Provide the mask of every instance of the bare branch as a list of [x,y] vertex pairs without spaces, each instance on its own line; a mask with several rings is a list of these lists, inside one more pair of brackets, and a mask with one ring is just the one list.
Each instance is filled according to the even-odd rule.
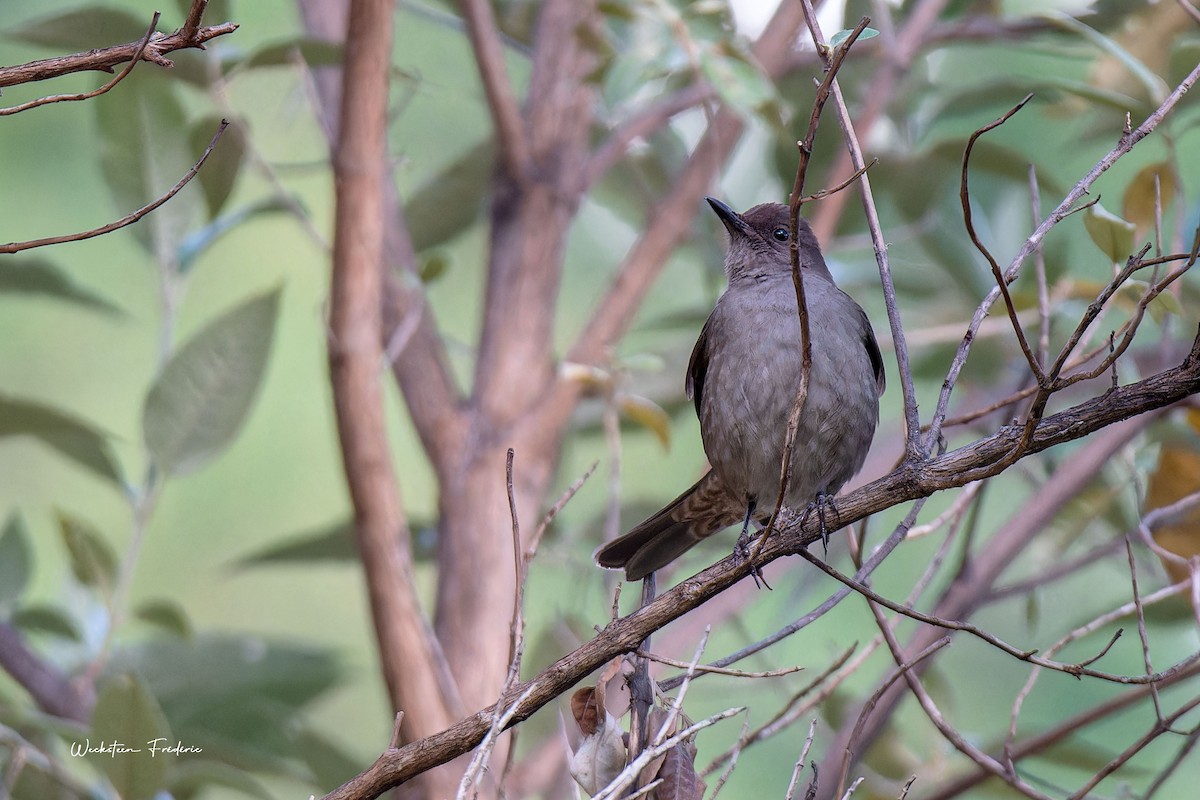
[[95,229],[76,233],[33,240],[0,245],[0,253],[15,253],[39,247],[84,240],[107,234],[137,222],[172,198],[193,179],[215,147],[228,125],[227,120],[222,120],[212,139],[198,160],[172,188],[155,200],[123,218]]
[[234,32],[239,26],[235,23],[228,22],[198,29],[193,36],[185,36],[182,30],[169,35],[154,35],[144,47],[141,40],[106,48],[66,56],[62,56],[31,62],[21,65],[0,68],[0,88],[59,77],[68,74],[85,71],[101,71],[111,73],[116,66],[132,60],[139,51],[143,60],[150,61],[162,67],[172,67],[172,63],[165,58],[165,54],[184,49],[202,49],[206,41]]
[[106,93],[127,77],[141,60],[146,47],[154,33],[160,17],[160,12],[154,12],[150,25],[137,50],[125,68],[111,80],[93,91],[82,93],[46,96],[11,107],[0,109],[0,116],[7,116],[22,112],[33,108],[58,102],[72,102],[86,100]]
[[528,177],[532,162],[528,146],[528,138],[518,103],[508,76],[501,39],[491,4],[485,0],[461,0],[460,5],[496,131],[499,153],[510,175],[519,181]]

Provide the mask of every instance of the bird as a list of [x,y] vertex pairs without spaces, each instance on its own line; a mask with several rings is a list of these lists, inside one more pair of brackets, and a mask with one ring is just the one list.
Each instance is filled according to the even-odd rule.
[[[625,570],[626,580],[636,581],[663,567],[706,538],[742,521],[741,553],[750,521],[766,524],[778,497],[788,418],[800,385],[802,352],[798,306],[791,271],[791,212],[783,203],[763,203],[740,213],[711,196],[706,200],[727,230],[729,242],[724,264],[728,284],[701,330],[687,366],[685,392],[694,404],[710,469],[693,486],[627,533],[599,547],[593,556],[600,567]],[[863,465],[879,420],[879,399],[886,387],[882,357],[866,312],[836,285],[809,224],[801,217],[796,232],[812,346],[809,384],[792,456],[792,477],[783,504],[790,509],[821,509]]]

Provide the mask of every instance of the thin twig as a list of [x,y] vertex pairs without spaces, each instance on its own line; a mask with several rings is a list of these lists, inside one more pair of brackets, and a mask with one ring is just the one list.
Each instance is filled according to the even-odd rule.
[[907,608],[878,594],[869,587],[843,574],[806,550],[801,550],[798,554],[826,573],[869,599],[894,611],[915,620],[946,629],[966,632],[1020,660],[1077,677],[1087,676],[1122,684],[1147,684],[1163,680],[1195,661],[1200,661],[1200,652],[1191,655],[1165,671],[1142,676],[1120,675],[1092,670],[1083,663],[1069,664],[1052,661],[1037,655],[1038,650],[1023,650],[1015,647],[973,624],[956,620],[945,620]]
[[112,79],[97,89],[83,93],[54,95],[46,96],[14,106],[0,109],[0,116],[8,116],[41,106],[59,102],[72,102],[90,99],[106,93],[127,77],[141,60],[147,46],[153,36],[160,17],[160,12],[155,11],[147,32],[140,42],[132,58],[123,70]]
[[1000,117],[973,132],[966,144],[962,158],[960,192],[960,199],[965,227],[972,243],[988,262],[1002,296],[1019,344],[1034,375],[1040,385],[1045,383],[1045,376],[1042,366],[1031,348],[1021,325],[1005,278],[997,261],[980,239],[974,225],[968,180],[970,156],[976,142],[981,136],[1002,125],[1023,108],[1035,96],[1031,93]]
[[870,21],[864,16],[845,40],[836,48],[828,64],[825,77],[818,86],[811,110],[808,128],[804,137],[797,145],[799,152],[797,169],[789,203],[790,219],[789,256],[799,319],[801,360],[799,380],[796,393],[789,413],[781,459],[779,492],[768,522],[750,559],[752,563],[756,563],[766,541],[775,529],[791,481],[793,469],[792,458],[803,412],[807,399],[812,361],[810,322],[801,267],[799,237],[799,212],[804,199],[803,189],[822,110],[829,97],[836,75],[850,49]]
[[198,160],[171,189],[155,200],[125,217],[95,229],[71,234],[0,245],[0,253],[15,253],[35,248],[88,239],[107,234],[137,222],[172,198],[194,178],[215,147],[221,136],[229,124],[227,120],[222,120],[210,142]]
[[778,677],[800,671],[805,668],[799,665],[767,671],[755,672],[735,670],[718,667],[695,664],[650,653],[639,649],[635,654],[639,657],[678,668],[691,670],[692,672],[699,673],[719,674],[734,677],[756,679]]

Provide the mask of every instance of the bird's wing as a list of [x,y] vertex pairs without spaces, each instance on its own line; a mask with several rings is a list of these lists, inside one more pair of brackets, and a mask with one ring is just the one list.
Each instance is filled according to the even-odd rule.
[[685,386],[686,397],[693,400],[697,415],[700,415],[701,402],[703,387],[709,364],[708,347],[708,336],[713,317],[709,316],[704,325],[692,352],[688,365]]
[[863,334],[862,340],[870,360],[874,373],[878,390],[880,396],[885,392],[886,382],[882,356],[871,325],[869,319],[864,311],[856,305],[860,316]]

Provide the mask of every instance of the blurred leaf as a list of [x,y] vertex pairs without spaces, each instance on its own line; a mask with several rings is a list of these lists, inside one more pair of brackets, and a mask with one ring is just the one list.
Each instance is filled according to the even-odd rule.
[[237,561],[236,566],[243,567],[281,563],[298,563],[329,561],[352,561],[357,559],[357,552],[354,545],[354,520],[347,520],[269,546]]
[[3,35],[8,38],[44,46],[65,52],[81,51],[138,40],[145,36],[152,15],[148,13],[142,18],[119,9],[93,6],[41,17],[4,30]]
[[570,703],[573,717],[583,738],[578,748],[570,754],[568,766],[570,774],[588,794],[594,794],[613,780],[624,768],[627,758],[627,752],[618,720],[605,709],[603,686],[586,686],[571,694]]
[[57,410],[35,403],[9,399],[0,394],[0,437],[24,435],[32,436],[100,476],[119,486],[123,484],[120,472],[111,454],[106,438],[94,428]]
[[[210,220],[216,218],[226,202],[238,175],[246,148],[247,131],[244,121],[231,118],[220,139],[196,177],[203,191]],[[211,141],[224,117],[219,114],[211,114],[196,120],[190,128],[190,147],[197,160]]]
[[[1160,162],[1148,165],[1139,171],[1130,182],[1123,197],[1122,216],[1134,224],[1139,236],[1154,229],[1156,214],[1156,200],[1161,198],[1161,205],[1164,210],[1168,207],[1176,192],[1174,173],[1169,164]],[[1156,195],[1156,177],[1159,191]]]
[[211,791],[221,788],[227,788],[244,795],[261,798],[265,800],[274,800],[273,795],[258,781],[252,777],[244,770],[222,762],[200,758],[189,758],[173,764],[170,772],[168,788],[172,797],[181,800],[188,800],[206,790]]
[[280,290],[276,289],[247,301],[211,322],[172,356],[147,396],[143,416],[143,429],[146,443],[157,466],[169,475],[177,475],[195,468],[224,449],[236,435],[248,414],[265,371],[273,337]]
[[76,304],[88,309],[115,315],[124,315],[123,309],[102,296],[78,285],[71,276],[50,260],[39,257],[9,257],[0,262],[0,295],[8,293],[45,296]]
[[1140,60],[1114,40],[1079,20],[1063,12],[1045,14],[1048,19],[1065,29],[1077,33],[1094,44],[1100,50],[1118,60],[1130,74],[1138,80],[1148,96],[1158,105],[1166,98],[1170,90],[1166,83]]
[[[1168,442],[1161,444],[1157,466],[1149,478],[1145,502],[1146,512],[1168,506],[1195,492],[1200,490],[1200,454],[1187,445]],[[1200,508],[1192,508],[1170,523],[1159,526],[1152,534],[1156,542],[1164,549],[1186,559],[1200,554]],[[1173,583],[1189,578],[1189,571],[1185,565],[1162,559],[1163,566]]]
[[404,212],[412,237],[414,249],[418,252],[449,241],[471,226],[482,209],[483,188],[490,183],[493,161],[493,142],[488,139],[472,147],[439,173],[428,180],[405,202]]
[[652,796],[656,800],[702,800],[708,786],[696,771],[695,762],[697,751],[696,745],[689,740],[677,744],[668,751],[655,777],[662,780],[662,784],[655,790]]
[[665,449],[669,449],[670,443],[670,417],[664,409],[650,399],[637,395],[622,393],[618,398],[618,410],[622,416],[652,431]]
[[189,746],[203,747],[206,758],[229,759],[247,769],[294,770],[295,746],[291,733],[305,706],[336,684],[340,671],[333,656],[323,651],[247,635],[200,634],[190,639],[160,636],[115,654],[109,669],[114,672],[131,671],[143,676],[167,717],[175,736]]
[[178,263],[181,273],[190,270],[197,258],[223,235],[253,218],[263,214],[277,212],[292,213],[298,204],[298,199],[271,196],[241,207],[225,214],[185,236],[178,246]]
[[117,558],[112,548],[90,522],[58,510],[56,514],[60,532],[67,549],[73,574],[81,584],[99,589],[106,595],[115,582],[117,571]]
[[1161,324],[1164,319],[1166,314],[1172,314],[1176,316],[1183,316],[1184,309],[1178,297],[1170,291],[1163,291],[1156,296],[1151,302],[1148,307],[1152,317],[1155,321]]
[[[848,39],[854,29],[843,29],[832,36],[829,41],[830,47],[835,48],[839,46],[842,42]],[[869,27],[865,27],[856,40],[856,44],[863,41],[873,38],[879,35],[879,31]]]
[[193,627],[184,608],[177,602],[170,599],[161,598],[142,602],[134,611],[134,616],[141,620],[182,638],[190,638],[193,634]]
[[317,786],[324,791],[331,791],[359,773],[362,768],[362,764],[340,749],[333,741],[309,728],[303,728],[295,734],[295,744],[297,753],[312,772]]
[[306,37],[298,37],[267,45],[257,50],[243,63],[248,68],[284,66],[288,67],[295,66],[297,55],[310,67],[331,66],[339,65],[343,60],[344,48],[342,43]]
[[92,717],[89,747],[124,746],[141,752],[91,753],[88,759],[106,774],[122,800],[149,800],[164,786],[169,759],[150,752],[149,743],[157,741],[158,746],[174,744],[169,727],[157,703],[145,685],[133,675],[120,675],[108,681],[99,695]]
[[[107,184],[121,213],[129,213],[163,195],[190,169],[201,154],[192,150],[188,136],[179,133],[188,129],[185,112],[173,82],[152,72],[136,69],[122,84],[123,91],[108,93],[102,102],[93,105],[97,112],[101,164]],[[138,240],[156,259],[160,265],[174,265],[179,243],[202,216],[202,193],[197,187],[188,186],[130,229]]]
[[42,633],[73,641],[82,641],[81,633],[75,621],[66,610],[41,604],[22,607],[12,616],[12,623],[26,633]]
[[736,52],[720,46],[703,46],[699,52],[701,70],[705,77],[726,104],[744,114],[756,113],[778,98],[774,86],[758,67]]
[[427,284],[432,283],[445,274],[449,266],[449,260],[443,251],[434,253],[423,260],[420,266],[419,275],[421,282]]
[[21,517],[15,512],[11,512],[0,535],[0,620],[10,617],[27,585],[32,565],[32,557],[27,530]]
[[1122,263],[1129,257],[1133,249],[1135,225],[1105,210],[1101,204],[1097,203],[1087,208],[1084,214],[1084,225],[1091,239],[1113,263]]

